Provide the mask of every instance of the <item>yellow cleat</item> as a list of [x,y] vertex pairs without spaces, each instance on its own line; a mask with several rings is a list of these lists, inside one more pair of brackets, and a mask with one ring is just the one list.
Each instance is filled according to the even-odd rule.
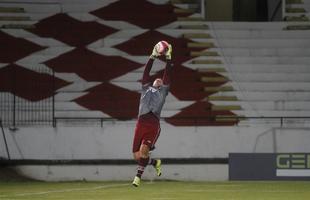
[[136,176],[135,177],[132,183],[133,186],[138,187],[140,184],[141,180],[142,179]]
[[161,160],[159,159],[155,161],[157,162],[156,163],[155,168],[157,176],[161,176],[162,172],[161,171]]

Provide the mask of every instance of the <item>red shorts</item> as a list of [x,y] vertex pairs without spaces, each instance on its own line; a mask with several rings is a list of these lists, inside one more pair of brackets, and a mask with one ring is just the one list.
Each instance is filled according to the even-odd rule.
[[160,134],[160,125],[158,120],[140,119],[137,122],[135,130],[135,135],[134,137],[132,151],[135,152],[139,151],[140,149],[141,144],[145,144],[146,145],[151,149],[153,148]]

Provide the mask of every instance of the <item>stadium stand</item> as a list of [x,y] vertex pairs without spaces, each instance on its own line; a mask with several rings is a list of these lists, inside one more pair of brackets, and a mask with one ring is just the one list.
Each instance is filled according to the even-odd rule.
[[[307,106],[310,96],[310,81],[309,56],[310,38],[309,30],[300,30],[309,27],[308,18],[310,5],[308,1],[287,1],[285,21],[253,23],[243,22],[206,22],[201,15],[199,1],[174,0],[169,2],[138,0],[132,5],[129,0],[109,1],[73,1],[67,0],[60,3],[55,1],[24,0],[18,3],[5,2],[0,4],[0,17],[1,29],[0,33],[1,51],[6,53],[0,55],[0,89],[2,97],[14,93],[20,101],[25,101],[34,104],[45,101],[55,95],[55,118],[113,118],[121,120],[136,118],[140,86],[139,81],[142,75],[143,65],[147,60],[153,45],[160,40],[167,40],[174,45],[174,57],[173,84],[162,114],[167,123],[177,126],[203,126],[208,125],[223,126],[247,123],[247,117],[310,117],[310,111]],[[18,74],[17,88],[12,90],[9,77],[12,69]],[[48,83],[39,87],[40,94],[26,84],[32,80]],[[158,61],[152,73],[156,77],[162,74],[164,62]],[[55,71],[54,73],[35,70],[38,68]],[[9,118],[12,115],[2,113],[2,119]],[[5,104],[3,99],[1,109],[10,103]],[[41,118],[40,114],[29,118]]]

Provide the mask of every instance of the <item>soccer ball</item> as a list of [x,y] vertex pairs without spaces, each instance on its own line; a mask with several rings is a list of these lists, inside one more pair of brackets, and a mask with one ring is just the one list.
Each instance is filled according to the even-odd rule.
[[166,53],[168,49],[168,44],[169,46],[168,42],[164,41],[161,41],[157,43],[155,47],[157,52],[161,55],[165,54]]

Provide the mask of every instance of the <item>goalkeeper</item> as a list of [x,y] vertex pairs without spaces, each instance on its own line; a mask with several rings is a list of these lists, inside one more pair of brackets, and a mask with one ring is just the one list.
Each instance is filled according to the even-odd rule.
[[133,154],[134,158],[138,163],[137,173],[132,183],[136,187],[140,185],[142,175],[146,166],[150,164],[154,166],[157,174],[159,177],[161,174],[161,160],[159,159],[156,160],[149,157],[149,151],[154,149],[154,146],[160,134],[160,114],[169,90],[171,71],[171,64],[172,46],[169,44],[166,52],[163,53],[166,59],[166,65],[163,77],[155,79],[155,81],[151,85],[150,73],[154,60],[160,56],[155,47],[145,67],[142,79],[142,91],[140,99],[138,119],[136,124],[134,140],[133,141]]

